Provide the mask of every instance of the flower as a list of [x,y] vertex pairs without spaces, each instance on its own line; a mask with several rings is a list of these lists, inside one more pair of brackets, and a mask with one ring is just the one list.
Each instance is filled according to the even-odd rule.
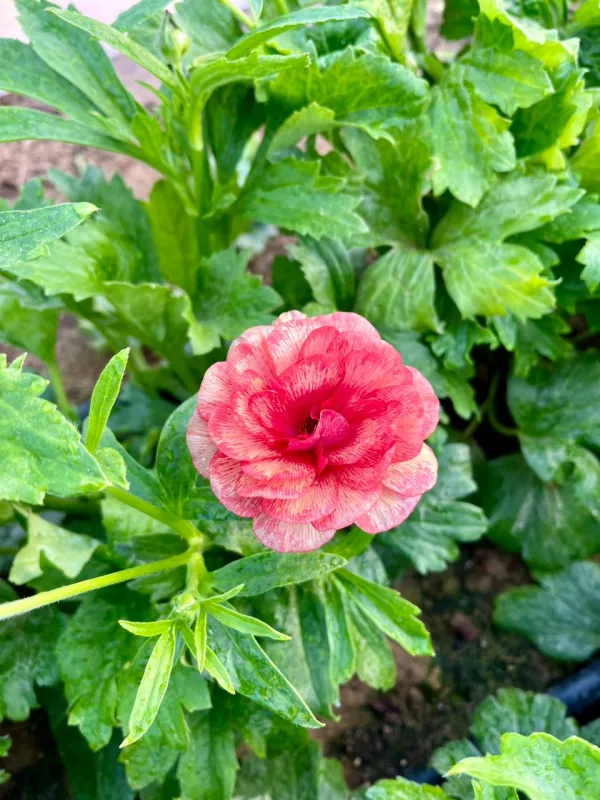
[[280,552],[304,552],[317,549],[342,528],[354,523],[372,535],[400,525],[412,512],[423,493],[435,485],[438,461],[424,441],[435,430],[439,417],[439,403],[430,384],[419,371],[403,364],[400,354],[381,338],[371,323],[356,314],[340,312],[313,318],[293,310],[280,316],[272,326],[253,327],[233,342],[226,360],[208,368],[198,394],[197,408],[188,427],[187,443],[197,471],[209,479],[214,492],[223,505],[238,516],[253,518],[255,535],[267,547]]

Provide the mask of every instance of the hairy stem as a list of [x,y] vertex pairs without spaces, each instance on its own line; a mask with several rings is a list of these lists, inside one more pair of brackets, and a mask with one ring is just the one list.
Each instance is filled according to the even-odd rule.
[[187,552],[169,558],[82,581],[73,584],[37,594],[33,596],[5,603],[0,605],[0,620],[11,618],[54,603],[92,591],[114,585],[127,582],[137,578],[173,569],[186,564],[191,555]]
[[179,518],[169,512],[159,508],[136,496],[116,486],[109,486],[104,490],[108,495],[156,520],[162,522],[188,541],[201,539],[202,535],[191,522]]

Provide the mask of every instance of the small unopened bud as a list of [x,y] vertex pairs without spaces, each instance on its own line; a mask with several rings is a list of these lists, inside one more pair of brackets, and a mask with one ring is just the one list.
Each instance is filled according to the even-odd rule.
[[169,63],[179,65],[183,57],[189,49],[191,42],[190,38],[184,31],[177,27],[170,14],[166,14],[163,23],[160,36],[160,49],[162,54]]

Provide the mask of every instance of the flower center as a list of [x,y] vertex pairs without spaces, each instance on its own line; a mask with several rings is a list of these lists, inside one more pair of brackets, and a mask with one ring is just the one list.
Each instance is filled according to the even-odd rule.
[[318,424],[318,419],[316,419],[309,415],[301,425],[299,431],[298,430],[299,435],[306,435],[310,436],[315,430]]

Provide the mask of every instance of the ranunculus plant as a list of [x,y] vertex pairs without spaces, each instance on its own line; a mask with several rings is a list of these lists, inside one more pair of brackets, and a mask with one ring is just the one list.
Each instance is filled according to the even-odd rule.
[[[12,206],[0,199],[0,340],[39,359],[0,359],[0,720],[23,721],[41,704],[63,760],[73,800],[133,800],[345,800],[349,795],[339,763],[325,758],[309,732],[344,713],[340,690],[354,675],[382,693],[397,681],[394,642],[411,655],[434,654],[418,609],[392,587],[406,571],[439,572],[482,536],[522,558],[541,583],[506,593],[496,608],[497,623],[525,635],[551,655],[577,662],[598,650],[597,565],[587,560],[600,553],[600,363],[598,359],[600,260],[600,19],[596,0],[572,8],[552,1],[446,0],[440,33],[458,46],[429,47],[427,2],[252,0],[246,10],[231,0],[140,0],[109,26],[43,0],[14,0],[25,36],[0,45],[0,142],[55,140],[135,159],[157,179],[147,197],[137,199],[118,173],[110,178],[90,163],[75,176],[55,170],[26,184]],[[465,797],[540,795],[537,784],[503,776],[511,764],[596,764],[597,753],[575,741],[559,746],[543,732],[528,740],[513,737],[493,755],[452,767]],[[60,320],[73,317],[107,362],[88,403],[74,407],[56,354]],[[116,51],[149,72],[153,101],[142,105],[120,81],[108,52]],[[441,796],[399,779],[366,789],[368,798]]]

